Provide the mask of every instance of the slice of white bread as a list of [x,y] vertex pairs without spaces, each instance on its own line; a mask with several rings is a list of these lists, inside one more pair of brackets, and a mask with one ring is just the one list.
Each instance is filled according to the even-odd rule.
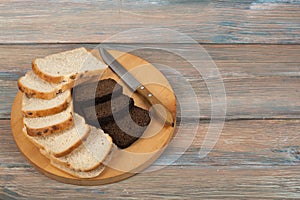
[[105,167],[106,166],[102,165],[99,166],[95,169],[87,172],[77,171],[69,168],[63,165],[52,160],[50,161],[51,165],[52,165],[58,169],[68,174],[78,178],[85,178],[85,179],[97,177],[98,176],[104,171]]
[[[47,153],[57,157],[65,156],[82,144],[83,140],[85,140],[88,136],[90,132],[90,126],[86,124],[84,118],[77,114],[74,114],[74,126],[71,128],[67,130],[54,134],[52,134],[47,136],[33,137],[26,134],[29,140],[33,143],[38,147],[45,150]],[[26,129],[25,127],[23,131],[26,133]]]
[[[50,160],[51,165],[66,173],[78,178],[93,178],[99,176],[104,170],[107,165],[109,165],[109,163],[113,156],[114,151],[118,148],[117,146],[113,144],[110,152],[106,157],[104,162],[96,168],[90,171],[85,172],[83,171],[77,171],[68,167],[64,165],[59,162],[56,162],[54,159]],[[40,152],[44,155],[48,153],[41,149]]]
[[110,152],[111,152],[113,143],[111,137],[103,132],[102,130],[91,126],[91,131],[87,139],[78,147],[69,154],[59,158],[51,156],[43,151],[41,151],[44,155],[55,162],[65,166],[76,171],[82,171],[86,172],[94,170],[102,164]]
[[43,80],[38,77],[33,71],[29,71],[22,77],[18,80],[18,86],[20,90],[21,91],[26,94],[28,98],[34,97],[35,98],[47,99],[51,99],[55,97],[59,94],[69,89],[73,86],[74,82],[64,82],[57,84],[51,83]]
[[42,79],[49,82],[54,83],[69,82],[76,79],[79,74],[85,74],[89,72],[98,72],[102,71],[108,67],[101,62],[94,56],[84,48],[83,47],[75,49],[55,54],[50,55],[43,58],[38,58],[33,61],[32,66],[33,71]]
[[28,98],[27,95],[23,94],[22,101],[22,112],[25,117],[30,117],[28,118],[37,117],[41,117],[56,114],[66,109],[70,103],[72,99],[71,92],[70,90],[66,90],[66,91],[62,93],[57,95],[55,98],[48,100],[36,98]]
[[61,112],[56,114],[43,117],[32,118],[28,118],[24,117],[23,120],[28,135],[33,136],[44,136],[49,135],[55,133],[57,133],[72,127],[74,125],[73,114],[73,105],[72,100],[67,109]]

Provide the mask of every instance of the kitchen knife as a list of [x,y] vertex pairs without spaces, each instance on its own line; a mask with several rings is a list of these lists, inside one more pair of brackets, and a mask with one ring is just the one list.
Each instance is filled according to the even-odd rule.
[[160,118],[165,121],[166,124],[171,126],[174,127],[174,120],[172,115],[170,111],[163,105],[161,101],[157,98],[142,84],[131,74],[110,54],[107,50],[102,47],[99,47],[100,54],[104,62],[122,79],[129,87],[132,91],[135,91],[140,95],[151,105],[161,104],[160,105],[162,106],[153,106],[155,112],[158,116]]

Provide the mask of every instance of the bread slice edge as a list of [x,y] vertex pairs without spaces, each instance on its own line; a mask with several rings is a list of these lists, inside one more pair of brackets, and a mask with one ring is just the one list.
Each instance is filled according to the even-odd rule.
[[99,162],[93,166],[89,168],[83,170],[79,170],[74,168],[68,163],[61,160],[59,158],[47,153],[46,151],[40,151],[43,155],[49,159],[55,161],[53,162],[59,163],[59,164],[74,170],[77,171],[88,172],[94,170],[105,162],[107,162],[106,159],[111,153],[112,155],[113,147],[113,143],[111,137],[107,134],[104,133],[107,138],[110,142],[110,149],[106,154],[104,157],[104,160],[100,161],[102,162]]
[[72,88],[74,84],[74,81],[70,82],[66,82],[66,84],[63,84],[61,87],[53,88],[53,91],[49,92],[42,92],[34,89],[28,88],[24,85],[21,82],[21,81],[22,76],[17,82],[18,87],[20,91],[27,95],[27,97],[31,98],[31,97],[43,99],[48,99],[48,100],[53,98],[57,96],[57,94],[59,94],[66,91],[67,90]]
[[105,170],[105,166],[103,165],[98,166],[97,168],[93,170],[88,172],[76,171],[65,166],[55,162],[56,161],[51,160],[50,163],[53,166],[59,170],[61,170],[61,171],[77,178],[89,179],[97,177]]
[[84,140],[88,137],[90,132],[90,128],[88,128],[88,130],[81,138],[80,137],[76,143],[75,143],[70,147],[64,151],[60,152],[61,153],[56,153],[52,151],[49,149],[47,149],[42,145],[34,140],[34,137],[31,136],[27,134],[26,128],[24,125],[23,132],[28,139],[37,147],[40,149],[42,149],[49,154],[54,156],[55,157],[61,157],[66,155],[70,153],[74,150],[79,146],[81,145]]
[[[72,100],[72,95],[70,94],[63,102],[55,107],[50,108],[42,110],[23,110],[22,108],[22,112],[23,116],[24,116],[28,118],[44,117],[47,116],[57,114],[67,109],[67,108],[70,104]],[[23,93],[23,95],[27,95],[25,94]]]
[[[69,115],[65,120],[60,122],[56,124],[48,125],[50,126],[38,128],[30,127],[26,124],[24,120],[25,119],[23,116],[23,122],[26,129],[28,135],[31,136],[37,137],[42,135],[44,136],[48,136],[48,135],[57,133],[70,128],[73,126],[74,126],[74,116],[73,105],[68,105],[72,107],[70,107],[71,112],[67,114],[69,114]],[[32,119],[34,118],[29,118]],[[63,112],[65,112],[64,110]]]

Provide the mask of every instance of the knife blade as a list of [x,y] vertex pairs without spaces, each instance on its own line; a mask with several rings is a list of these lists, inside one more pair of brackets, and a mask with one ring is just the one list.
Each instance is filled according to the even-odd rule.
[[102,47],[99,47],[99,51],[102,58],[105,63],[126,83],[132,91],[135,91],[140,95],[151,105],[155,105],[157,104],[162,106],[155,106],[153,107],[155,112],[158,116],[160,119],[165,120],[165,124],[169,125],[173,127],[174,127],[174,121],[173,116],[169,110],[164,106],[162,102],[151,93],[151,91],[136,79],[133,75],[128,72],[124,66],[117,61],[107,50]]

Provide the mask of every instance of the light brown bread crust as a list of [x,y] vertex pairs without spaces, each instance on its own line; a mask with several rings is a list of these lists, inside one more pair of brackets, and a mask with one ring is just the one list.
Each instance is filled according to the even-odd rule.
[[36,58],[32,63],[32,68],[33,72],[37,75],[42,79],[46,81],[51,83],[55,83],[57,84],[65,81],[66,82],[74,81],[78,76],[78,73],[73,74],[68,77],[62,76],[53,76],[43,73],[36,64],[35,62]]
[[32,64],[32,68],[33,72],[37,75],[42,79],[48,82],[55,83],[57,84],[62,82],[64,80],[64,76],[59,76],[55,77],[47,74],[44,74],[44,73],[40,71],[39,67],[38,67],[35,62],[36,60],[37,59],[33,60]]
[[57,96],[57,94],[59,94],[73,87],[74,83],[74,81],[69,82],[61,86],[63,87],[59,88],[54,88],[54,90],[50,92],[42,92],[28,88],[21,83],[21,79],[19,79],[17,83],[19,90],[27,95],[27,97],[31,98],[33,97],[35,98],[48,99],[48,100],[53,98]]
[[21,83],[21,79],[19,79],[17,83],[18,87],[20,91],[27,95],[27,97],[31,98],[32,97],[44,99],[51,99],[55,97],[56,96],[56,92],[46,93],[35,90],[30,89],[25,86]]
[[27,137],[25,138],[29,138],[27,139],[38,148],[41,149],[45,150],[44,146],[41,145],[34,140],[33,141],[32,137],[27,134],[26,128],[25,126],[25,131],[23,128],[23,134]]
[[[52,161],[54,161],[63,166],[67,167],[71,170],[74,170],[74,175],[72,171],[70,175],[77,176],[75,172],[90,172],[94,170],[99,171],[103,164],[102,162],[99,162],[93,166],[87,169],[80,170],[72,168],[69,163],[60,160],[59,157],[65,156],[69,154],[80,146],[87,139],[90,134],[90,130],[85,133],[81,136],[80,140],[76,141],[72,146],[62,152],[58,153],[53,152],[35,141],[33,137],[43,136],[47,136],[53,134],[66,130],[74,126],[74,119],[72,113],[69,118],[64,121],[54,125],[44,125],[48,127],[38,128],[31,128],[25,125],[24,132],[31,142],[37,146],[44,155]],[[43,99],[47,99],[48,100],[54,98],[59,94],[67,90],[72,88],[76,81],[76,84],[87,81],[91,79],[99,78],[99,75],[103,73],[105,69],[86,71],[65,76],[63,75],[59,76],[55,76],[43,73],[37,64],[36,65],[36,60],[33,60],[32,65],[32,70],[38,77],[47,82],[57,84],[62,83],[58,87],[54,87],[52,91],[48,92],[43,92],[39,91],[36,88],[32,89],[26,86],[26,83],[22,84],[21,79],[19,79],[17,83],[19,88],[27,97],[31,97]],[[41,117],[60,113],[61,112],[68,108],[72,99],[71,95],[70,98],[61,104],[53,108],[42,110],[38,110],[32,111],[28,110],[23,112],[23,115],[28,118]],[[106,136],[110,141],[110,145],[113,146],[112,140],[110,136],[106,135]],[[109,157],[113,148],[111,147],[111,151],[106,153],[105,157]],[[104,162],[108,158],[105,158]]]
[[57,153],[50,151],[48,152],[43,145],[42,145],[34,140],[33,137],[28,135],[26,130],[26,126],[23,130],[23,132],[25,135],[29,140],[32,143],[40,149],[41,149],[50,154],[54,156],[55,157],[61,157],[66,155],[70,153],[74,150],[79,146],[83,143],[82,142],[86,140],[90,133],[90,128],[88,125],[88,128],[85,134],[81,136],[77,142],[70,147],[64,151],[60,152],[62,153]]
[[70,153],[82,144],[84,140],[85,141],[86,140],[90,133],[90,130],[80,138],[80,140],[68,149],[67,150],[60,153],[53,153],[53,156],[56,157],[61,157],[66,155]]
[[50,159],[61,165],[62,165],[76,171],[88,172],[92,171],[96,169],[101,165],[103,164],[100,162],[93,166],[93,167],[83,170],[74,169],[69,163],[67,163],[63,162],[58,159],[54,157],[51,157]]
[[90,133],[90,128],[78,141],[77,143],[76,143],[72,146],[64,151],[60,153],[48,152],[47,151],[43,145],[41,145],[35,141],[32,137],[27,134],[26,131],[24,133],[29,140],[36,146],[40,149],[44,150],[43,154],[47,152],[47,154],[50,154],[55,157],[61,157],[66,155],[70,153],[74,150],[79,146],[83,143],[82,142],[86,140]]
[[[56,162],[51,160],[51,165],[60,170],[70,175],[78,178],[82,178],[86,179],[98,177],[104,170],[105,168],[106,167],[102,165],[95,169],[96,170],[98,170],[98,173],[94,176],[90,176],[86,174],[79,174],[83,172],[79,172],[71,169],[64,169],[65,166],[61,166],[58,162],[57,164]],[[88,173],[90,172],[85,172]]]
[[30,110],[22,111],[24,117],[31,118],[42,117],[57,114],[67,109],[68,105],[69,106],[72,99],[72,98],[71,94],[66,100],[66,101],[56,107],[47,109],[45,110]]
[[74,120],[72,115],[70,115],[70,117],[66,120],[58,124],[52,125],[47,127],[39,128],[31,128],[25,125],[27,132],[28,135],[36,137],[37,136],[42,136],[40,135],[46,136],[51,134],[60,132],[69,128],[73,126],[74,124]]
[[[54,165],[52,166],[56,167],[62,171],[71,175],[75,177],[82,178],[88,178],[90,177],[82,176],[78,176],[78,173],[77,175],[76,170],[69,168],[68,170],[64,170],[61,166],[66,167],[65,165],[61,165],[61,163],[57,163],[55,160],[51,159],[49,155],[45,155],[46,154],[48,153],[43,150],[40,150],[40,152],[47,157],[50,161],[51,165]],[[112,145],[112,147],[110,151],[106,157],[104,161],[101,165],[94,169],[95,170],[102,168],[97,176],[93,176],[95,177],[99,176],[104,170],[107,165],[110,161],[114,152],[118,147],[114,145]],[[94,171],[92,170],[90,171],[89,171],[86,173]],[[91,176],[90,178],[92,178]]]
[[[79,170],[72,167],[69,163],[61,161],[60,159],[51,155],[46,152],[46,151],[43,150],[41,151],[40,152],[49,159],[59,164],[69,168],[73,170],[78,171],[87,172],[92,171],[96,169],[101,165],[103,164],[103,162],[99,162],[95,165],[89,168],[83,170]],[[113,149],[113,145],[111,137],[109,135],[105,134],[108,140],[109,138],[110,142],[110,146],[111,144],[110,148],[111,150],[103,157],[105,157],[105,161],[104,159],[105,162],[107,157],[108,159],[108,155],[110,155]]]

